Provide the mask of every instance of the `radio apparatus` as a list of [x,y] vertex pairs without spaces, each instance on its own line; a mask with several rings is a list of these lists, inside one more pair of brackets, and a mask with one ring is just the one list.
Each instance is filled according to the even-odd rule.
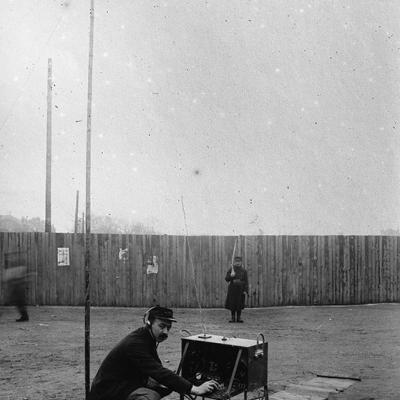
[[182,376],[196,386],[200,385],[206,381],[215,380],[219,385],[218,389],[203,396],[212,399],[228,399],[241,393],[247,398],[247,393],[260,388],[264,389],[263,398],[268,399],[267,381],[268,371],[268,343],[265,343],[263,334],[259,334],[256,340],[244,339],[202,334],[190,336],[181,339],[182,356],[178,371]]

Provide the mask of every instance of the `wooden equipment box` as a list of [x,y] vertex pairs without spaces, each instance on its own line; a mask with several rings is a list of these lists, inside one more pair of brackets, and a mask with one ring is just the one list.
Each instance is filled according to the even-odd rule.
[[268,398],[267,383],[268,371],[268,343],[264,343],[264,338],[261,333],[256,340],[252,340],[237,338],[229,338],[212,335],[195,335],[182,338],[182,358],[177,372],[195,385],[199,385],[204,382],[212,379],[220,383],[220,389],[203,397],[216,399],[227,399],[240,393],[244,392],[246,397],[248,391],[252,391],[264,386],[265,398]]

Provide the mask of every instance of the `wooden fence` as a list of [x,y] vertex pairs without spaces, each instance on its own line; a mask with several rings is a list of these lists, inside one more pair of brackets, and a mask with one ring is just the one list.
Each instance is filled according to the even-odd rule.
[[[384,236],[240,236],[235,253],[242,255],[249,275],[249,288],[248,307],[286,305],[339,304],[355,304],[399,301],[400,238]],[[224,278],[230,264],[236,237],[219,236],[118,235],[104,234],[91,234],[91,305],[145,307],[158,304],[174,307],[214,307],[223,307],[227,286]],[[49,305],[84,305],[84,234],[43,233],[15,233],[1,232],[0,237],[0,280],[5,276],[4,253],[17,252],[22,254],[27,265],[29,276],[28,298],[29,304]],[[58,248],[67,248],[69,252],[69,265],[59,265]],[[0,294],[0,304],[7,304],[6,285],[2,282]],[[120,249],[127,249],[127,258],[120,254]],[[147,273],[158,268],[158,273]]]

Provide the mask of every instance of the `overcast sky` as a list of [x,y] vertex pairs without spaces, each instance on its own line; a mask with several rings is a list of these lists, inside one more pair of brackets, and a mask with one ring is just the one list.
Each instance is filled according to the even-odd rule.
[[[183,234],[185,229],[181,199],[183,198],[189,234],[376,234],[385,229],[399,227],[400,71],[400,2],[372,0],[302,1],[262,0],[153,0],[95,0],[92,144],[92,213],[146,222],[162,233]],[[53,107],[52,222],[59,232],[73,229],[76,191],[81,191],[80,212],[84,211],[87,93],[90,0],[3,0],[0,16],[0,189],[1,193],[0,214],[45,218],[45,186],[47,61],[51,57],[53,66]]]

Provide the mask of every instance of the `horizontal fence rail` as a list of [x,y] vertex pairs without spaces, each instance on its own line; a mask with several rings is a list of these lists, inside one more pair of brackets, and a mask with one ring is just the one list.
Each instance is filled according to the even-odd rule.
[[[249,283],[248,307],[291,305],[356,304],[399,301],[400,238],[392,236],[239,236],[191,236],[90,234],[90,270],[91,304],[101,306],[129,306],[146,307],[157,304],[173,307],[198,307],[196,291],[202,307],[224,307],[227,287],[224,277],[230,265],[236,240],[236,255],[241,255],[248,273]],[[56,233],[18,233],[0,232],[0,304],[7,304],[7,285],[5,281],[5,253],[20,254],[21,263],[27,265],[27,298],[29,304],[46,305],[83,305],[85,285],[85,247],[84,234]]]

